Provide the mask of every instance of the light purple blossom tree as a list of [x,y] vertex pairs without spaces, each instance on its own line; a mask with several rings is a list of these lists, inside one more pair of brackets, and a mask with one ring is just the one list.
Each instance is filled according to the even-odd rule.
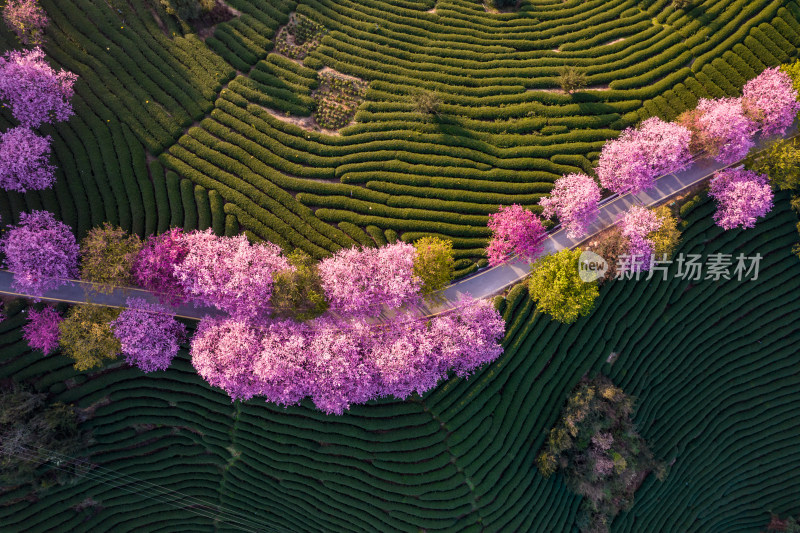
[[290,406],[308,395],[319,409],[327,413],[340,414],[350,407],[379,397],[391,395],[403,398],[414,392],[421,394],[434,387],[453,369],[458,376],[467,377],[480,366],[496,359],[502,351],[501,341],[506,324],[490,302],[467,299],[455,309],[432,319],[402,313],[390,324],[373,324],[361,316],[347,321],[326,316],[304,324],[288,320],[258,326],[241,318],[204,318],[192,342],[192,362],[199,374],[211,384],[222,388],[235,400],[263,396],[267,401]]
[[120,342],[122,355],[124,354],[129,365],[139,367],[144,373],[168,368],[179,349],[181,342],[185,339],[186,333],[185,326],[177,321],[165,307],[151,303],[141,298],[127,298],[127,306],[111,324],[113,334]]
[[74,91],[73,86],[78,76],[65,70],[55,71],[44,59],[44,52],[38,47],[31,50],[15,51],[7,51],[0,59],[0,98],[10,103],[13,116],[24,126],[35,128],[44,123],[53,123],[53,121],[64,121],[74,114],[70,101]]
[[60,336],[59,325],[63,319],[60,313],[52,306],[46,306],[40,311],[32,307],[28,309],[27,323],[23,328],[23,337],[31,348],[40,350],[45,355],[47,355],[57,348]]
[[418,298],[423,281],[413,273],[414,261],[416,251],[413,245],[401,242],[376,248],[353,248],[340,250],[331,257],[321,260],[318,268],[323,289],[330,302],[331,310],[348,314],[368,314],[378,312],[383,303],[390,308],[396,308]]
[[15,32],[23,45],[38,45],[42,44],[44,30],[48,23],[48,19],[42,7],[38,4],[38,0],[8,0],[3,10],[3,18],[10,29]]
[[78,274],[78,260],[79,246],[69,226],[55,219],[52,214],[46,211],[34,211],[29,213],[20,213],[20,224],[16,226],[9,226],[0,242],[0,249],[5,255],[5,267],[14,274],[13,286],[16,290],[34,297],[40,296],[46,291],[68,283],[68,279],[74,279]]
[[250,244],[245,236],[225,237],[216,236],[209,230],[195,231],[184,236],[189,251],[182,261],[174,265],[174,274],[183,286],[186,294],[200,303],[211,305],[236,316],[263,316],[269,313],[268,306],[272,292],[273,276],[277,271],[294,269],[282,255],[279,247],[270,243]]
[[37,135],[30,129],[24,126],[18,126],[0,134],[0,188],[24,193],[28,190],[40,190],[50,188],[55,181],[55,167],[48,163],[51,151],[49,136],[42,137]]
[[717,201],[718,208],[713,218],[719,226],[726,230],[741,227],[742,229],[754,227],[757,219],[766,215],[773,208],[773,192],[769,184],[767,176],[743,169],[727,169],[716,172],[711,181],[709,194]]
[[232,400],[246,400],[262,393],[263,387],[261,381],[254,371],[254,365],[261,350],[261,332],[246,319],[238,317],[213,317],[207,316],[200,323],[192,339],[190,352],[192,364],[200,376],[213,386],[219,387],[226,391]]
[[542,198],[539,203],[543,208],[543,217],[557,217],[571,239],[576,239],[586,234],[590,225],[596,220],[598,212],[598,205],[601,197],[600,188],[594,180],[587,175],[573,173],[556,180],[549,197]]
[[637,129],[629,128],[623,131],[618,139],[609,141],[602,147],[597,169],[597,174],[603,187],[617,193],[637,193],[653,187],[655,178],[665,174],[682,170],[688,166],[691,156],[689,149],[692,133],[685,127],[679,124],[665,122],[655,116],[642,122]]
[[500,206],[497,213],[489,215],[488,227],[492,230],[493,236],[487,248],[488,263],[493,266],[503,263],[514,253],[532,262],[543,250],[543,244],[547,234],[543,224],[539,216],[517,204],[509,206]]
[[763,133],[769,135],[777,133],[784,134],[794,121],[800,106],[792,81],[788,74],[782,71],[777,67],[766,69],[755,78],[747,82],[744,87],[742,100],[744,109],[760,126]]
[[706,151],[718,161],[724,164],[731,164],[745,157],[754,144],[753,138],[759,126],[746,114],[740,98],[724,98],[712,100],[702,98],[694,111],[682,115],[681,119],[692,131],[693,143],[697,149]]
[[649,271],[651,258],[655,246],[653,241],[647,238],[648,234],[658,230],[661,226],[662,220],[652,211],[642,206],[634,205],[621,215],[618,222],[622,235],[628,239],[629,243],[628,254],[631,258],[630,270]]

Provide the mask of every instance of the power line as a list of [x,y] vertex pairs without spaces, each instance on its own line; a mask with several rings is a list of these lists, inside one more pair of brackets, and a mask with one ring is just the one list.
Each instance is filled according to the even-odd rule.
[[[92,469],[85,471],[83,476],[95,481],[127,492],[131,494],[137,494],[206,518],[231,523],[241,527],[247,527],[246,531],[258,532],[263,531],[280,531],[273,528],[264,526],[233,511],[228,510],[220,505],[211,504],[200,499],[166,487],[106,468],[95,465]],[[37,449],[49,455],[48,462],[52,463],[53,459],[63,461],[67,463],[88,464],[86,460],[57,452],[38,446],[23,446],[20,451],[6,450],[11,454],[28,461],[42,459],[31,449]],[[50,466],[62,472],[72,473],[57,462]],[[122,480],[129,488],[117,481]],[[189,504],[192,508],[185,506]]]

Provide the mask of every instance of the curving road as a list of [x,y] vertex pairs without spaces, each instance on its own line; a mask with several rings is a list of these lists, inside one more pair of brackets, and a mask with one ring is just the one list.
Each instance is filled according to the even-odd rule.
[[[724,165],[708,158],[696,158],[690,168],[681,172],[665,175],[657,179],[655,187],[639,194],[614,195],[602,200],[597,219],[590,227],[588,236],[577,239],[570,239],[564,230],[557,227],[550,232],[544,244],[544,254],[553,253],[566,248],[573,248],[615,223],[619,214],[635,204],[653,206],[661,203],[711,176],[715,171],[735,165]],[[497,294],[524,278],[529,272],[529,263],[522,259],[516,259],[495,267],[485,269],[436,293],[429,303],[418,307],[417,311],[426,316],[433,316],[455,307],[462,296],[468,294],[474,298],[483,299]],[[126,287],[115,288],[110,294],[101,294],[94,290],[92,283],[70,280],[72,282],[45,293],[40,300],[73,303],[89,303],[124,308],[128,297],[136,297],[155,302],[157,297],[141,289]],[[204,316],[222,314],[217,309],[203,306],[182,305],[171,308],[172,314],[184,318],[199,320]],[[19,293],[12,288],[13,274],[0,269],[0,294],[30,298],[29,294]],[[760,136],[753,150],[761,150],[778,136]],[[798,122],[784,135],[790,139],[798,135]],[[388,311],[381,314],[379,320],[390,320],[395,312]]]

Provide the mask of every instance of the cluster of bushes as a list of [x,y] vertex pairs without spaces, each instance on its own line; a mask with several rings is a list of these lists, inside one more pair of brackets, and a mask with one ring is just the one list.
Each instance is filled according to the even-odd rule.
[[655,460],[646,443],[638,433],[631,419],[634,401],[604,376],[600,375],[593,379],[584,378],[571,393],[557,425],[550,430],[546,445],[537,458],[537,465],[541,474],[548,477],[559,470],[563,471],[570,490],[584,497],[578,522],[579,530],[586,532],[606,532],[612,520],[620,511],[629,509],[633,503],[635,491],[650,472],[655,472],[660,480],[666,475],[665,465]]

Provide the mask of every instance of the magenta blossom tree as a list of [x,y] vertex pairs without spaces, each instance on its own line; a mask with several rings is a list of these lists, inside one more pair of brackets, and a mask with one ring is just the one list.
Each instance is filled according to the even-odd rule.
[[214,306],[233,315],[253,317],[269,313],[268,305],[272,292],[273,276],[277,271],[294,269],[282,255],[279,247],[270,243],[250,244],[245,236],[225,237],[216,236],[209,229],[204,231],[193,231],[185,236],[188,252],[183,261],[174,266],[174,273],[184,288],[185,293],[197,302]]
[[487,248],[487,254],[490,265],[494,266],[505,262],[514,253],[531,261],[537,257],[543,251],[543,244],[547,233],[539,216],[517,204],[509,206],[500,206],[497,213],[489,215],[488,227],[492,230],[493,235]]
[[745,112],[740,98],[724,98],[714,100],[700,99],[696,110],[700,114],[697,121],[698,127],[701,131],[700,136],[706,139],[705,146],[715,157],[718,161],[724,164],[731,164],[745,157],[754,144],[753,138],[757,130],[757,125]]
[[78,258],[79,246],[69,226],[55,219],[52,214],[46,211],[34,211],[29,213],[20,213],[20,224],[16,226],[9,226],[0,241],[0,249],[5,255],[5,267],[14,274],[13,286],[16,290],[34,297],[40,296],[46,291],[68,283],[68,279],[74,279],[78,274]]
[[74,114],[70,101],[74,91],[73,86],[78,76],[65,70],[56,71],[44,60],[44,52],[38,47],[31,50],[15,51],[7,51],[0,59],[0,98],[10,103],[13,116],[24,126],[35,128],[44,123],[67,120]]
[[596,220],[598,212],[598,206],[601,196],[600,189],[592,178],[584,174],[569,174],[556,181],[549,197],[542,198],[539,203],[543,208],[543,217],[557,217],[571,239],[576,239],[586,234],[590,225]]
[[773,192],[769,184],[767,176],[743,169],[725,169],[715,173],[714,177],[711,181],[709,194],[717,201],[717,210],[714,216],[717,225],[727,230],[737,227],[744,229],[754,227],[757,219],[766,215],[773,208]]
[[622,235],[629,240],[628,254],[631,259],[631,270],[649,271],[651,258],[654,250],[654,242],[646,236],[661,227],[662,221],[654,212],[642,206],[634,205],[621,215],[618,222]]
[[179,322],[162,306],[148,302],[141,298],[128,298],[127,306],[111,324],[114,336],[120,341],[121,353],[124,354],[129,365],[138,367],[145,373],[168,368],[179,349],[181,342],[185,339],[186,333],[185,326]]
[[602,148],[597,168],[597,174],[603,187],[617,193],[637,193],[653,187],[655,178],[665,174],[682,170],[688,166],[691,156],[689,149],[691,137],[690,130],[679,124],[665,122],[655,116],[642,122],[637,129],[629,128],[623,131],[618,139],[608,141]]
[[43,354],[47,355],[57,348],[60,335],[59,330],[59,325],[63,319],[60,313],[52,306],[46,306],[40,311],[32,307],[28,309],[27,323],[23,328],[23,337],[31,348],[40,350]]
[[321,284],[330,302],[332,310],[348,314],[375,313],[384,304],[390,308],[396,308],[418,297],[423,281],[413,273],[414,260],[416,251],[413,245],[401,242],[376,248],[353,248],[340,250],[331,257],[323,259],[319,264],[318,270],[321,278]]
[[42,43],[44,30],[48,24],[48,20],[45,12],[38,2],[38,0],[8,0],[3,10],[3,17],[8,27],[15,32],[21,43],[27,46],[32,45],[38,46]]
[[310,346],[313,332],[309,325],[291,320],[272,322],[265,328],[260,346],[260,351],[253,364],[254,373],[259,382],[258,393],[264,395],[268,401],[287,406],[299,403],[303,398],[312,394],[312,390],[315,385],[314,373],[308,362],[312,354]]
[[784,134],[794,121],[800,106],[792,81],[788,74],[782,71],[777,67],[766,69],[755,78],[747,82],[744,87],[742,100],[744,108],[759,124],[763,133],[769,135],[777,133]]
[[40,190],[50,188],[55,181],[55,167],[48,163],[51,151],[49,136],[41,137],[25,126],[18,126],[0,134],[0,188],[23,193],[29,190]]
[[151,235],[146,241],[134,260],[132,271],[132,277],[137,284],[156,295],[161,303],[176,305],[183,303],[187,300],[183,287],[175,274],[175,268],[182,263],[190,250],[181,228],[173,228],[166,232],[158,235]]
[[264,385],[254,371],[254,366],[261,349],[261,332],[246,319],[237,317],[213,317],[207,316],[200,323],[192,339],[190,352],[192,364],[200,376],[213,386],[220,387],[234,400],[246,400],[262,393]]

